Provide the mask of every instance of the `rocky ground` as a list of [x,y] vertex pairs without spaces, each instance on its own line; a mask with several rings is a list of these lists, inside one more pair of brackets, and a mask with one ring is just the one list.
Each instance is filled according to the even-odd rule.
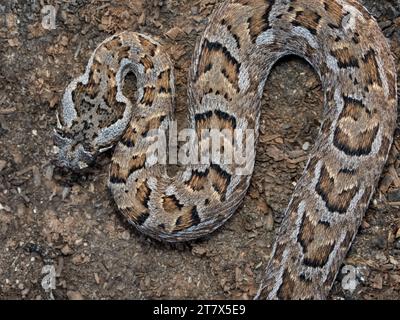
[[[91,52],[101,40],[118,31],[133,30],[151,34],[164,43],[176,65],[177,108],[180,119],[184,118],[186,107],[186,76],[195,42],[207,24],[207,18],[218,0],[91,0],[30,0],[9,0],[0,4],[0,299],[35,299],[138,299],[163,298],[251,299],[255,293],[269,255],[274,235],[295,183],[300,176],[319,127],[322,108],[322,95],[319,79],[306,62],[295,58],[287,58],[276,65],[266,86],[256,168],[251,187],[242,207],[226,225],[205,239],[175,246],[166,245],[149,239],[137,233],[118,214],[106,187],[110,154],[103,156],[97,166],[82,175],[64,175],[49,162],[54,155],[51,134],[56,122],[55,112],[67,82],[82,72]],[[398,134],[380,185],[345,264],[348,269],[357,271],[358,287],[352,292],[342,285],[343,276],[339,276],[331,295],[331,299],[400,299],[400,163],[398,153],[400,149],[400,135]],[[377,19],[392,47],[400,71],[400,0],[362,0],[364,4]],[[54,30],[47,18],[53,7],[57,10]]]

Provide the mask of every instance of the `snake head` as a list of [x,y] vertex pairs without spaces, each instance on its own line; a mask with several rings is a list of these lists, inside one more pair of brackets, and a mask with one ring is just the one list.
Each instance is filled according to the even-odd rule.
[[88,167],[93,163],[95,159],[95,155],[91,148],[83,143],[82,137],[78,134],[74,134],[74,131],[67,127],[62,125],[58,113],[57,114],[57,128],[54,129],[53,140],[54,144],[57,148],[57,155],[55,161],[54,161],[57,166],[75,171],[79,171]]
[[86,147],[82,144],[73,139],[60,129],[54,129],[53,140],[55,145],[58,149],[58,153],[55,162],[57,166],[75,171],[78,171],[86,168],[92,164],[95,159],[95,155]]

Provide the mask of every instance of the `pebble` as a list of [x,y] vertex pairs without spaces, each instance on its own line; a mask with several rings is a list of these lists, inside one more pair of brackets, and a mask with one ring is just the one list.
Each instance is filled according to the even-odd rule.
[[259,228],[263,227],[263,222],[261,221],[257,221],[256,224],[256,228]]
[[98,284],[99,286],[100,282],[100,278],[98,274],[96,273],[94,273],[94,277],[97,285]]
[[[83,300],[83,295],[78,291],[67,291],[67,297],[71,300]],[[267,223],[266,221],[267,230],[272,230],[274,225],[273,213],[269,213],[266,217]],[[190,9],[192,15],[198,15],[205,10],[200,10],[197,3],[195,7],[194,4]],[[53,176],[53,167],[51,166],[45,169],[49,169],[45,172],[47,173],[45,179],[51,180]],[[172,31],[170,30],[169,34],[172,38],[176,38],[180,36],[180,33],[178,29],[172,29]],[[227,284],[226,278],[221,280],[221,285],[226,291],[230,291],[229,283]],[[205,255],[209,249],[202,248],[198,248],[197,253],[195,249],[194,252],[201,255]],[[0,172],[7,168],[7,162],[3,160],[0,160]],[[62,250],[63,254],[70,254],[74,252],[66,245]],[[311,148],[310,143],[306,142],[301,146],[303,151],[307,151]],[[395,242],[395,246],[400,250],[400,230],[398,230],[398,234],[397,239]],[[208,3],[212,4],[216,2],[215,0],[206,0],[198,2],[202,4],[207,4],[207,6],[211,6]],[[67,37],[62,37],[60,43],[65,46],[67,46],[69,41]],[[128,231],[122,233],[122,238],[129,241],[130,234]],[[140,24],[143,25],[145,24],[145,15],[144,10],[140,20]],[[151,284],[150,276],[146,276],[146,284],[149,288]],[[391,24],[387,21],[384,21],[381,25],[381,27],[387,27]],[[36,293],[32,292],[31,298],[37,297],[39,299],[43,298]],[[36,186],[40,185],[40,176],[39,176],[35,183],[35,179],[33,180],[35,185]],[[283,139],[278,137],[275,141],[279,144],[283,144]],[[241,279],[240,274],[240,270],[239,268],[236,277],[238,281]],[[21,294],[26,296],[29,292],[29,289],[25,289]],[[60,217],[65,217],[67,209],[65,212],[60,212]],[[262,261],[256,266],[256,270],[257,269],[262,267]],[[68,17],[63,10],[63,14],[65,15],[64,20],[68,21],[69,17]],[[31,216],[35,216],[29,211],[27,215],[31,220]],[[97,274],[95,274],[96,283],[100,282]],[[75,53],[77,57],[79,53],[80,44]],[[90,189],[91,193],[95,191],[92,183]],[[110,292],[114,283],[112,278],[110,281],[111,285]],[[35,129],[32,134],[36,135],[38,134]],[[229,246],[226,242],[222,246]],[[202,288],[200,285],[199,292],[201,292]],[[397,0],[391,3],[398,3],[398,0]],[[165,3],[165,1],[157,1],[161,3]],[[311,87],[312,85],[307,83],[307,86]],[[256,225],[261,226],[260,221]],[[216,267],[216,274],[218,271],[218,266]],[[186,4],[181,6],[187,8]],[[118,269],[116,266],[111,269]],[[2,7],[6,8],[2,5],[0,5],[0,9]],[[171,255],[167,252],[167,257]],[[35,261],[33,256],[31,261]],[[157,279],[155,279],[155,284],[157,284]],[[72,2],[81,2],[79,1],[69,1]],[[222,231],[219,235],[223,236]],[[65,197],[63,191],[63,198],[67,198]],[[33,205],[39,205],[34,202]],[[92,292],[90,289],[88,289],[88,292]],[[400,279],[396,281],[400,283]],[[86,291],[82,292],[86,295]],[[71,279],[70,278],[71,282],[75,279]],[[45,178],[41,176],[42,180]],[[192,5],[189,1],[188,4]],[[175,3],[172,0],[171,3]],[[90,9],[86,10],[90,12]],[[45,122],[47,124],[47,118]],[[54,150],[58,150],[55,147]],[[69,233],[68,236],[72,236]],[[10,197],[13,195],[11,193]],[[151,292],[150,294],[155,294]],[[15,67],[18,69],[18,66]],[[367,224],[366,226],[370,227]],[[380,3],[379,1],[376,3]],[[73,8],[75,6],[71,6]],[[169,1],[166,2],[169,3]],[[1,126],[0,129],[1,132]],[[99,218],[102,219],[102,217]],[[163,280],[163,278],[160,279]],[[38,1],[41,2],[43,1]],[[5,10],[7,9],[2,9]],[[62,186],[61,189],[62,191]],[[9,197],[4,197],[7,198]],[[376,205],[376,200],[375,203]],[[145,6],[145,2],[144,3]]]
[[373,241],[373,245],[378,249],[385,249],[386,247],[386,237],[384,236],[380,236],[376,238]]
[[70,248],[68,244],[66,244],[61,250],[62,254],[66,256],[73,254],[74,251]]
[[24,289],[21,293],[21,295],[25,297],[26,296],[27,296],[30,291],[30,290],[31,289],[28,288]]
[[122,239],[128,241],[130,239],[130,235],[129,230],[128,232],[127,230],[123,232],[121,236]]
[[65,200],[68,196],[70,194],[71,188],[67,187],[63,187],[65,188],[63,189],[61,197],[62,197],[62,200]]
[[194,255],[201,256],[205,255],[207,253],[207,249],[203,247],[197,246],[196,246],[192,248],[192,252]]
[[366,283],[366,282],[368,279],[370,272],[370,270],[365,266],[359,266],[361,267],[357,267],[357,279],[362,283]]
[[40,172],[37,166],[33,166],[35,167],[32,167],[33,179],[34,185],[35,187],[39,187],[41,184],[41,179]]
[[52,180],[54,171],[54,167],[53,165],[49,165],[46,169],[45,174],[45,178],[48,180]]
[[365,220],[361,223],[363,224],[361,226],[363,230],[368,229],[370,228],[370,224],[366,221]]
[[0,210],[3,210],[7,212],[11,212],[11,208],[9,206],[5,205],[4,205],[0,203]]
[[381,29],[383,29],[387,28],[392,25],[392,21],[388,20],[386,21],[380,22],[379,25]]
[[77,291],[67,291],[67,296],[69,300],[84,300],[84,299],[81,293]]
[[371,279],[371,287],[375,289],[381,290],[383,287],[383,279],[381,275],[379,274],[376,275],[376,276]]
[[304,151],[308,151],[310,148],[311,144],[309,142],[305,142],[302,147],[302,148]]
[[6,169],[7,164],[8,163],[4,160],[0,160],[0,173],[5,167]]
[[193,15],[197,15],[199,12],[199,8],[196,6],[192,6],[191,9],[191,14]]
[[173,40],[178,40],[184,37],[185,36],[185,32],[180,28],[178,27],[174,27],[170,29],[170,30],[166,32],[166,36]]
[[59,147],[55,146],[53,146],[51,152],[55,155],[57,155],[60,151]]
[[273,231],[274,227],[274,219],[273,214],[268,214],[266,217],[265,227],[267,231]]

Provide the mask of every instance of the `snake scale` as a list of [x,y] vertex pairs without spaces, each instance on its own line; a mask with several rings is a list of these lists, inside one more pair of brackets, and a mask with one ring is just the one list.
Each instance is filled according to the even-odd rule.
[[[283,56],[296,55],[308,61],[320,77],[324,94],[324,109],[322,125],[304,172],[295,189],[278,233],[257,297],[261,299],[325,299],[361,223],[385,164],[392,143],[397,114],[396,70],[389,46],[374,18],[356,0],[229,0],[217,5],[201,38],[197,43],[189,74],[188,105],[188,122],[198,136],[204,129],[259,131],[260,103],[266,80],[273,65]],[[65,90],[59,113],[55,141],[59,148],[58,164],[78,171],[93,162],[98,154],[116,145],[110,169],[109,188],[120,211],[137,229],[154,238],[169,242],[192,240],[212,232],[230,218],[242,201],[249,186],[251,174],[238,174],[237,165],[210,158],[208,163],[183,164],[173,177],[167,173],[168,166],[157,162],[148,151],[155,138],[149,132],[153,130],[166,130],[174,120],[174,74],[172,62],[160,44],[147,35],[131,32],[123,32],[107,39],[99,45],[90,58],[85,73],[71,82]],[[126,75],[134,72],[137,82],[137,101],[133,104],[122,92]],[[254,152],[248,160],[250,166],[254,165]],[[206,143],[212,138],[208,134],[200,143]]]

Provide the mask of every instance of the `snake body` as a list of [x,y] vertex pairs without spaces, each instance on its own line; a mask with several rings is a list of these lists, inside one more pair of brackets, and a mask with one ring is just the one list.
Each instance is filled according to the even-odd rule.
[[[189,74],[189,103],[188,122],[198,137],[204,129],[218,129],[228,133],[240,129],[258,131],[261,98],[269,72],[277,60],[288,55],[296,55],[308,60],[320,77],[325,99],[322,125],[304,172],[295,189],[280,228],[257,298],[278,299],[322,299],[326,297],[356,234],[381,174],[392,143],[397,113],[396,71],[389,47],[376,22],[356,0],[228,0],[218,5],[211,17],[208,26],[197,44]],[[172,62],[160,44],[148,36],[132,32],[123,32],[107,39],[98,46],[91,57],[84,74],[71,82],[66,89],[63,97],[56,137],[60,165],[79,170],[94,160],[97,154],[116,145],[110,171],[109,185],[112,195],[120,211],[137,229],[154,238],[171,242],[191,240],[206,235],[221,226],[237,209],[246,193],[252,174],[239,174],[239,166],[210,158],[208,162],[182,165],[174,177],[167,173],[168,166],[157,162],[148,150],[155,141],[151,130],[167,130],[174,121],[174,75]],[[137,79],[137,100],[135,105],[123,95],[124,78],[132,71]],[[254,152],[246,162],[252,170],[254,164]],[[212,137],[208,134],[201,143],[207,144]],[[232,151],[240,146],[231,144]]]

